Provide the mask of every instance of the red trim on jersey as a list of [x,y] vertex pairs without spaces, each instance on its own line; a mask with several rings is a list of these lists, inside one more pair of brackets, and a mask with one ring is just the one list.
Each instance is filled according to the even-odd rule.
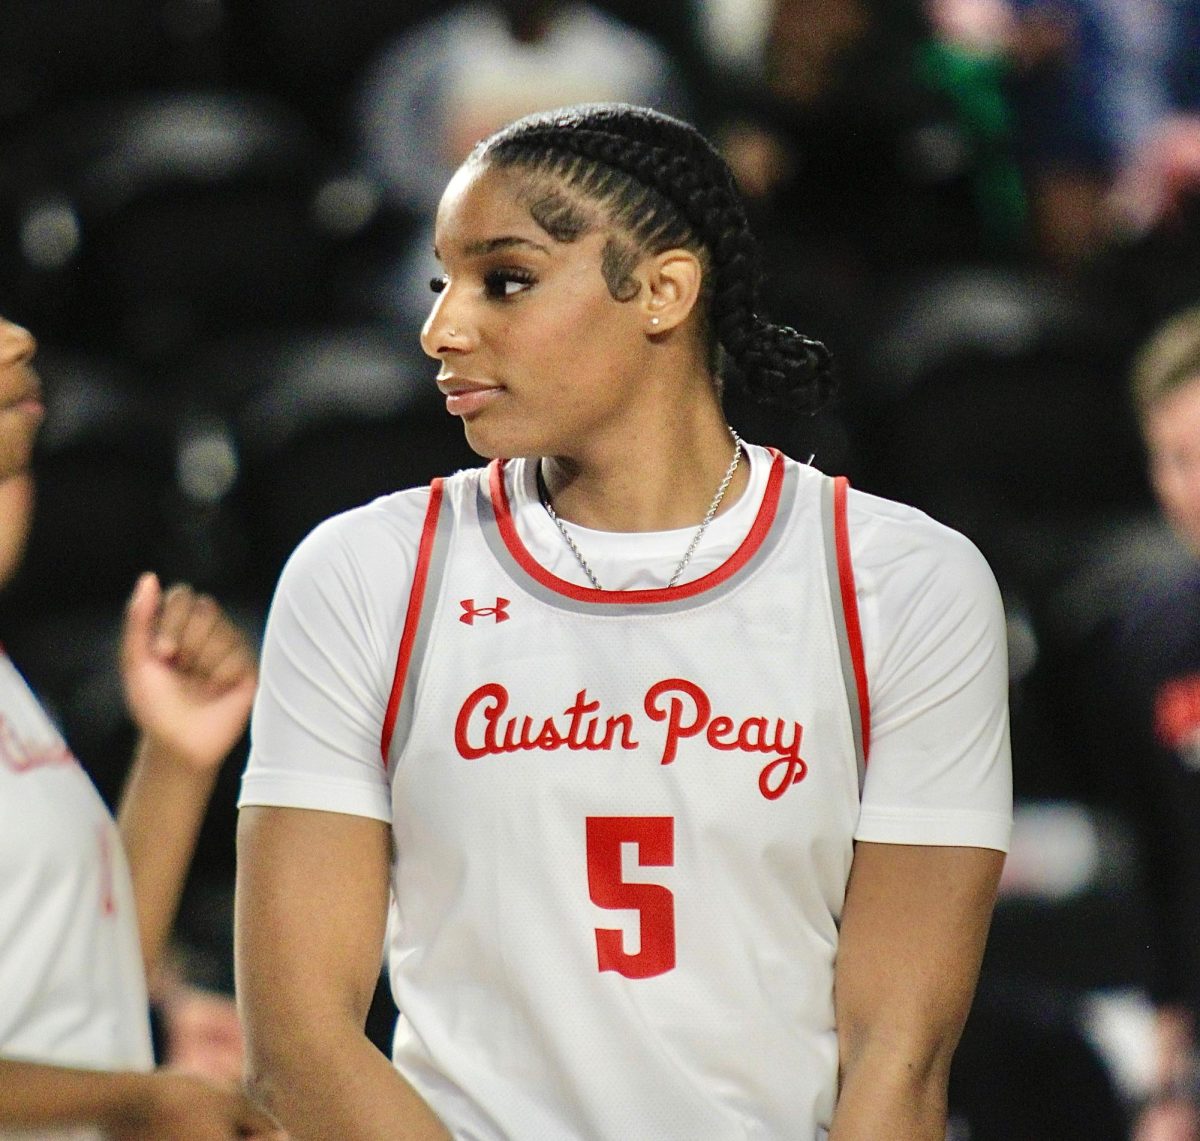
[[783,483],[784,457],[772,447],[773,461],[762,503],[754,523],[738,548],[724,563],[702,577],[675,587],[633,590],[598,590],[559,578],[540,565],[528,552],[517,533],[504,485],[502,460],[493,460],[489,466],[489,492],[501,536],[510,554],[523,570],[542,585],[575,601],[625,604],[636,603],[658,603],[692,597],[723,583],[743,567],[754,555],[762,544],[775,518]]
[[443,479],[437,478],[430,485],[430,500],[423,526],[406,617],[398,652],[396,668],[381,733],[381,754],[385,771],[388,765],[388,755],[402,692],[406,679],[423,603],[431,556],[443,495]]
[[842,605],[857,691],[863,739],[864,762],[869,757],[870,743],[870,709],[860,622],[851,556],[847,518],[847,500],[848,482],[845,477],[834,477],[834,526],[837,564]]

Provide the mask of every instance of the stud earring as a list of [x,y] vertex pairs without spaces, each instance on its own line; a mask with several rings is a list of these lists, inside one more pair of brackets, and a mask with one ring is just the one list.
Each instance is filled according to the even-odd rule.
[[660,318],[658,316],[654,316],[650,318],[650,324],[653,326],[658,326],[660,322]]

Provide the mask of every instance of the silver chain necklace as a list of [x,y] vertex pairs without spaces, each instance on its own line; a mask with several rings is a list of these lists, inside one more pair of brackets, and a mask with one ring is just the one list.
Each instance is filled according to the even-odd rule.
[[[728,428],[735,445],[734,455],[718,486],[707,511],[670,579],[667,584],[668,589],[675,587],[692,557],[694,552],[719,508],[740,462],[744,449],[742,441],[734,429]],[[537,470],[537,482],[540,501],[594,589],[599,590],[603,588],[568,530],[553,508],[543,477],[539,460]]]

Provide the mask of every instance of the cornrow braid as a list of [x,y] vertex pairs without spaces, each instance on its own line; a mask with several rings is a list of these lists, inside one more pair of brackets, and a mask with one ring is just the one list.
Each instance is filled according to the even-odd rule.
[[[829,399],[834,387],[831,353],[822,343],[764,318],[757,311],[761,278],[760,246],[750,230],[743,202],[728,165],[700,132],[685,122],[646,108],[620,104],[588,104],[530,115],[507,126],[477,146],[470,161],[516,167],[557,177],[562,183],[604,207],[614,223],[628,235],[639,255],[676,247],[689,248],[707,260],[702,310],[714,365],[724,351],[724,360],[754,399],[786,404],[804,411],[815,411]],[[627,273],[637,259],[629,258],[623,270]]]

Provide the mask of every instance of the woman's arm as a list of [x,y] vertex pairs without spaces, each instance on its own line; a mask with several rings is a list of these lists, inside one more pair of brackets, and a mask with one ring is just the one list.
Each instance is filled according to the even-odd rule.
[[841,924],[835,982],[840,1065],[840,1092],[829,1141],[943,1141],[946,1133],[948,1071],[974,994],[1004,855],[988,848],[918,846],[860,842],[856,847]]
[[118,824],[130,866],[146,973],[150,978],[173,922],[197,837],[221,763],[244,733],[257,683],[257,662],[245,637],[212,599],[179,585],[163,593],[154,575],[140,578],[127,609],[121,654],[121,670],[127,704],[139,732],[139,742],[118,810]]
[[0,1058],[0,1128],[36,1131],[96,1126],[114,1141],[231,1141],[259,1138],[283,1139],[284,1135],[266,1113],[251,1104],[242,1094],[193,1076],[163,1071],[151,1073],[92,1071]]
[[238,831],[238,869],[235,913],[237,993],[246,1033],[249,1089],[283,1121],[296,1141],[448,1141],[449,1135],[423,1100],[365,1036],[364,1025],[379,973],[386,927],[391,839],[389,825],[377,819],[325,811],[250,806],[241,809]]

